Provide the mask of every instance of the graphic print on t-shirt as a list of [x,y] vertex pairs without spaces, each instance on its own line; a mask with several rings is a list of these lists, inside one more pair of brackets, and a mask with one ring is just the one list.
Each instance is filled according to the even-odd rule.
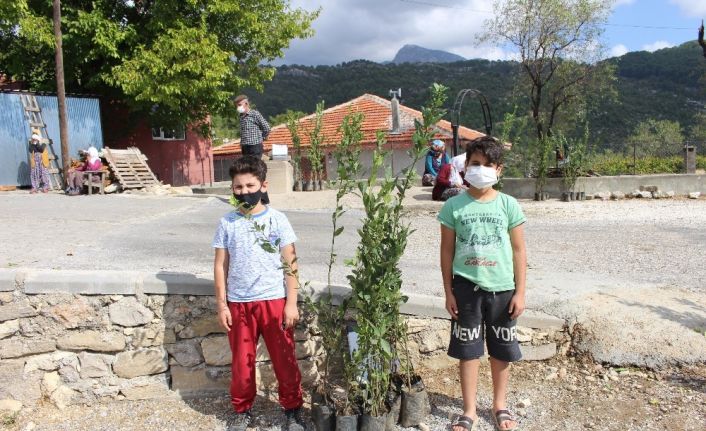
[[493,255],[503,247],[503,234],[507,229],[507,220],[498,217],[493,213],[473,213],[471,214],[464,214],[459,222],[463,228],[459,230],[457,239],[460,252],[467,257],[465,264],[469,266],[496,266],[498,261],[488,258],[488,255]]

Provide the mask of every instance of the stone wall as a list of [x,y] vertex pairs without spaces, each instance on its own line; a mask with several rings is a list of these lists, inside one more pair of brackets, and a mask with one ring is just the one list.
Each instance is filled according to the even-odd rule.
[[[0,382],[0,400],[15,400],[29,406],[45,398],[60,408],[77,403],[88,404],[119,399],[141,399],[179,395],[185,397],[226,394],[229,385],[231,357],[227,337],[215,319],[215,299],[203,289],[205,281],[171,275],[171,287],[178,286],[178,294],[147,294],[141,281],[132,291],[117,284],[107,286],[92,279],[90,287],[71,284],[69,274],[57,270],[54,274],[20,272],[0,272]],[[413,298],[402,309],[409,314],[409,348],[416,367],[439,368],[454,364],[445,354],[451,326],[444,310],[438,308],[438,298]],[[558,347],[569,345],[560,319],[529,313],[522,321],[518,333],[526,359],[544,359],[556,355]],[[316,325],[301,324],[295,329],[296,353],[305,387],[311,387],[319,377],[318,368],[324,355]],[[261,342],[257,351],[257,383],[260,394],[276,396],[276,383],[267,352]],[[191,288],[197,295],[186,294],[190,285],[186,280],[192,280]],[[346,288],[338,287],[337,296],[345,294]],[[124,294],[100,294],[107,290]],[[152,275],[138,280],[153,280]]]

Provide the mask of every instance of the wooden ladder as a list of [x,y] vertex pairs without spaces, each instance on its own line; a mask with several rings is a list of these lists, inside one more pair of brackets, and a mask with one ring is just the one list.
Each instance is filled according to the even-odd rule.
[[30,133],[35,129],[40,130],[40,143],[46,144],[48,152],[50,166],[48,167],[51,188],[61,190],[63,185],[61,170],[58,165],[56,153],[53,146],[53,141],[49,138],[43,118],[41,109],[34,95],[35,94],[20,93],[20,97],[24,110],[26,119],[30,128]]

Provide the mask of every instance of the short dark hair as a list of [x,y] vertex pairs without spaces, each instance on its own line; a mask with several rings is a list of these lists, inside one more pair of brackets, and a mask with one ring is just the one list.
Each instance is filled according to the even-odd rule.
[[466,149],[466,161],[470,160],[471,155],[476,152],[480,152],[483,156],[487,158],[489,162],[497,165],[501,165],[503,161],[503,156],[504,148],[502,143],[497,139],[490,136],[481,136],[481,137],[474,139],[467,144]]
[[233,179],[236,175],[243,174],[251,174],[258,178],[259,182],[264,182],[266,180],[267,166],[263,160],[256,156],[248,155],[239,158],[235,160],[229,171],[230,178]]
[[233,103],[236,105],[243,101],[243,100],[247,100],[249,98],[245,95],[241,94],[242,95],[239,95],[234,98],[233,99]]

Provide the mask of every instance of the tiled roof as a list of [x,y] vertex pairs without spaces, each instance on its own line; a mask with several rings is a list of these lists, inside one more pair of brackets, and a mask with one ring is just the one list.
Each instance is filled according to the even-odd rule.
[[[362,127],[363,137],[360,145],[367,146],[376,143],[376,131],[386,131],[387,142],[402,147],[411,146],[414,129],[414,120],[423,118],[421,112],[400,104],[400,125],[398,133],[391,133],[391,101],[371,94],[365,94],[345,103],[327,109],[323,112],[322,129],[322,134],[324,138],[324,147],[337,145],[341,138],[341,134],[338,130],[345,116],[350,112],[362,112],[364,116]],[[292,148],[291,136],[285,124],[280,124],[273,127],[268,137],[264,142],[264,151],[269,151],[272,144],[284,144]],[[315,114],[311,114],[298,120],[298,128],[302,147],[310,146],[309,132],[314,128]],[[214,155],[227,155],[240,153],[239,139],[212,149]],[[437,134],[435,138],[450,142],[452,135],[451,123],[443,119],[437,125]],[[463,140],[470,140],[483,135],[479,132],[465,127],[459,127],[459,137]]]

